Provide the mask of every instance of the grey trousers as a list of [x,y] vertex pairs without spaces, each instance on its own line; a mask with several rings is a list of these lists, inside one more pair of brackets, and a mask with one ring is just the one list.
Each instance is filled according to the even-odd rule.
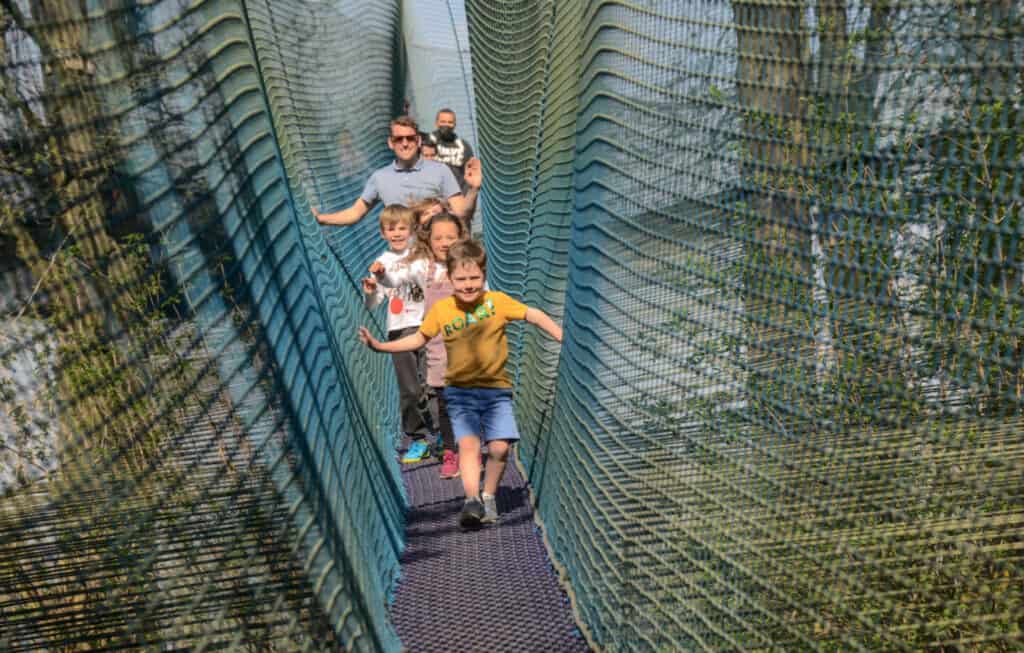
[[425,386],[426,393],[430,417],[434,428],[441,433],[443,449],[455,452],[457,450],[453,430],[443,395],[443,387]]
[[[400,417],[403,432],[414,439],[427,438],[431,432],[425,420],[423,412],[424,386],[422,379],[425,378],[425,356],[422,348],[413,352],[391,353],[399,390],[400,402]],[[388,340],[393,341],[418,331],[418,327],[407,327],[407,328],[388,332]]]

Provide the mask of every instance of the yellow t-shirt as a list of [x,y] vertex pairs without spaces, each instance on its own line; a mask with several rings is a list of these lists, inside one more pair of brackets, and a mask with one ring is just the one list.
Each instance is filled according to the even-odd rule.
[[448,358],[445,380],[448,386],[483,388],[511,388],[512,384],[505,368],[508,355],[508,345],[505,329],[507,322],[525,319],[527,306],[500,292],[486,291],[474,305],[467,306],[450,297],[441,300],[432,306],[420,326],[420,332],[429,339],[442,334]]

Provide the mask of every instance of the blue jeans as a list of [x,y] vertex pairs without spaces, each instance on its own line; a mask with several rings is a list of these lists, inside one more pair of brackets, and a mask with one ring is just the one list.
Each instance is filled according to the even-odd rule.
[[501,388],[463,388],[449,386],[444,388],[444,395],[456,442],[467,436],[479,437],[483,443],[493,440],[516,440],[520,438],[513,411],[512,401],[513,393],[511,389]]

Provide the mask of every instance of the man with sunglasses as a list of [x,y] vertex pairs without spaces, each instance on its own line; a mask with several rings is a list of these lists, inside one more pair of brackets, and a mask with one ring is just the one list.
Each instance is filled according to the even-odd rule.
[[480,162],[474,158],[466,163],[465,180],[467,191],[463,193],[454,175],[446,164],[436,161],[423,159],[420,155],[421,138],[416,122],[406,115],[391,120],[388,145],[395,155],[394,162],[372,173],[360,197],[348,208],[332,213],[321,213],[314,208],[312,212],[320,223],[332,225],[350,225],[359,221],[378,202],[383,202],[385,206],[393,204],[408,206],[422,199],[433,197],[446,198],[453,213],[467,220],[473,215],[482,178]]

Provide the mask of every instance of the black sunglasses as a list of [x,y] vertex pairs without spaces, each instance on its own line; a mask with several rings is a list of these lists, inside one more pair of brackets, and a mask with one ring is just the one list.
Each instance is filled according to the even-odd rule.
[[404,141],[413,142],[417,140],[418,136],[416,135],[405,135],[395,136],[393,135],[389,137],[393,142],[400,143]]

